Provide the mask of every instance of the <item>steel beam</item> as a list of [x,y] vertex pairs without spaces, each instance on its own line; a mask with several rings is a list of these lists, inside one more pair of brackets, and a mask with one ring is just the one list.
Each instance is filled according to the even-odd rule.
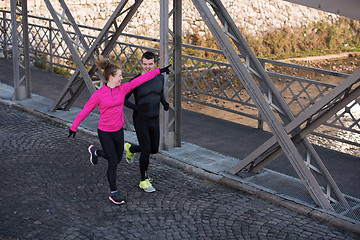
[[[165,98],[169,100],[169,92],[172,92],[173,105],[170,102],[170,109],[166,112],[162,110],[160,112],[160,149],[167,149],[181,146],[181,68],[182,64],[181,59],[181,39],[182,33],[181,29],[182,25],[182,0],[173,0],[173,7],[171,11],[169,11],[169,2],[166,0],[160,0],[160,15],[160,67],[166,66],[170,63],[172,57],[172,72],[174,73],[175,85],[168,75],[165,75],[164,90]],[[173,23],[173,29],[169,29],[169,21],[172,17]]]
[[[168,65],[170,61],[169,56],[169,31],[170,33],[169,26],[169,4],[168,0],[160,0],[160,52],[159,61],[160,67],[164,67]],[[159,149],[168,149],[173,147],[173,141],[169,141],[169,124],[168,126],[169,118],[169,113],[164,111],[160,107],[160,120],[159,118],[160,126],[160,140]],[[168,101],[168,88],[169,76],[164,74],[164,95],[166,100]]]
[[174,73],[174,87],[173,92],[174,114],[173,121],[174,127],[173,126],[174,131],[174,147],[181,147],[181,142],[182,136],[181,134],[182,130],[181,125],[182,127],[182,108],[181,104],[182,90],[181,91],[182,85],[182,0],[173,0],[174,18],[173,17],[174,35],[173,37],[174,41],[173,65]]
[[336,0],[283,0],[308,7],[332,13],[357,20],[360,21],[360,2],[357,0],[344,0],[340,1]]
[[[11,13],[12,35],[12,43],[13,65],[14,91],[12,98],[14,100],[21,100],[31,98],[31,78],[30,65],[29,44],[28,29],[27,0],[22,0],[19,6],[17,6],[17,0],[11,0]],[[21,17],[20,26],[21,26],[22,38],[18,33],[18,25],[17,16],[18,11]],[[20,66],[24,70],[24,74],[25,75],[21,76]]]

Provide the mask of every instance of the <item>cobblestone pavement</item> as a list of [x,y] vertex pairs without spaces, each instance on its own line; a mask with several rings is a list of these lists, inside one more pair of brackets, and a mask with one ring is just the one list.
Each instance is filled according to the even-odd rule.
[[90,164],[87,148],[92,143],[99,146],[98,139],[79,132],[74,140],[67,138],[67,128],[60,124],[0,103],[0,167],[0,239],[175,239],[360,239],[358,235],[322,223],[284,208],[224,186],[208,181],[156,160],[151,160],[150,175],[154,180],[153,184],[157,191],[153,193],[146,193],[138,188],[139,178],[138,164],[129,165],[123,160],[118,167],[118,186],[127,201],[124,205],[116,206],[108,200],[109,187],[105,175],[107,163],[103,160],[94,166]]

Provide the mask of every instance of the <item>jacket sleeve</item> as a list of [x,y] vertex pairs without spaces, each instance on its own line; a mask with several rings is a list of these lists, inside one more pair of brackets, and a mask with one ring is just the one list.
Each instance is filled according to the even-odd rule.
[[[133,93],[133,89],[132,91],[128,93],[125,97],[124,102],[124,106],[125,106],[131,109],[136,111],[137,109],[137,108],[136,104],[130,101],[129,100],[129,99]],[[129,81],[133,81],[136,78],[142,75],[140,74],[137,75]]]
[[95,92],[84,106],[84,107],[81,112],[79,112],[72,124],[72,125],[70,128],[71,130],[76,132],[79,125],[91,112],[94,109],[99,105],[99,98],[97,92]]
[[123,86],[125,90],[125,94],[127,94],[135,88],[142,84],[143,83],[152,79],[156,76],[160,74],[160,69],[158,68],[153,70],[148,72],[148,73],[141,75],[140,76],[135,78],[131,81],[123,84]]

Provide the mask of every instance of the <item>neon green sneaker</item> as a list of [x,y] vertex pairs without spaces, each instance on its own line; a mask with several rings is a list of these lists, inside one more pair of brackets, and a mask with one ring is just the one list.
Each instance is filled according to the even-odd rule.
[[143,181],[140,181],[139,187],[145,191],[146,192],[153,192],[157,190],[152,186],[152,185],[149,180],[150,179],[147,179]]
[[130,150],[131,144],[127,143],[124,144],[124,149],[126,152],[126,161],[130,164],[131,164],[135,161],[134,160],[135,153],[130,152]]

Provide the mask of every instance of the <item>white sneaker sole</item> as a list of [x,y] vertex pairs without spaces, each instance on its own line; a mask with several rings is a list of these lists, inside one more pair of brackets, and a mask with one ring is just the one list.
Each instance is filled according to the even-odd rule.
[[112,199],[110,195],[109,197],[109,200],[113,202],[115,204],[120,205],[125,203],[125,202],[123,199],[121,202],[117,202]]
[[150,190],[148,190],[144,188],[142,188],[139,184],[139,188],[145,191],[146,192],[151,193],[149,192],[154,192],[157,190],[154,188]]
[[92,160],[92,156],[91,149],[93,146],[94,145],[90,145],[88,148],[88,152],[90,153],[90,158],[89,159],[92,165],[95,165]]

